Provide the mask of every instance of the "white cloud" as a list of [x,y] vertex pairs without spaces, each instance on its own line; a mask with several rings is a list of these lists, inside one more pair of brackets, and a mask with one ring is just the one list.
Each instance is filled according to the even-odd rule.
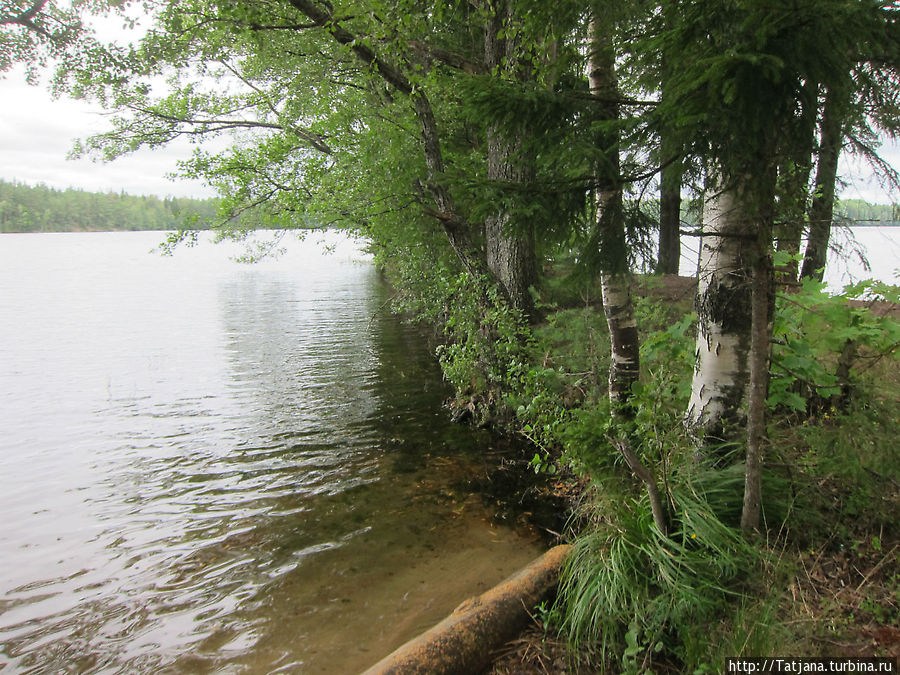
[[110,163],[97,163],[87,159],[67,160],[67,156],[75,140],[105,129],[106,121],[98,106],[69,99],[53,99],[45,89],[27,85],[20,71],[12,71],[0,80],[0,172],[0,178],[33,184],[42,183],[61,189],[72,187],[93,191],[124,191],[131,194],[147,194],[202,197],[214,196],[214,192],[199,181],[168,181],[166,174],[176,170],[178,160],[188,159],[193,147],[187,142],[174,143],[163,149],[139,151]]

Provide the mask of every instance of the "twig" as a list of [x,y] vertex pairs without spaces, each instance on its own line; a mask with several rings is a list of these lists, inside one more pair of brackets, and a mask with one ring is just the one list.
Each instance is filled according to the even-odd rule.
[[389,304],[398,296],[399,292],[396,292],[390,297],[376,309],[371,316],[368,322],[365,331],[367,333],[370,327],[372,323],[385,307]]
[[869,473],[876,477],[890,482],[896,487],[900,488],[900,482],[889,476],[886,476],[868,467],[862,467]]
[[861,589],[870,579],[882,566],[900,545],[900,544],[895,544],[893,548],[889,551],[875,567],[873,567],[856,589],[858,593]]

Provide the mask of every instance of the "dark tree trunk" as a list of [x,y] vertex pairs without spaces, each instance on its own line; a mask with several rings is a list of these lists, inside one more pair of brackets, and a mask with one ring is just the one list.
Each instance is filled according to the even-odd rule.
[[[681,194],[683,167],[681,161],[677,160],[663,167],[661,172],[660,197],[659,246],[657,268],[657,272],[661,274],[679,274],[681,247],[680,232]],[[670,154],[678,151],[677,147],[663,141],[663,161],[669,161]]]
[[506,213],[488,217],[485,223],[485,242],[488,268],[503,286],[510,304],[521,311],[530,320],[537,320],[531,289],[537,285],[537,269],[535,255],[534,237],[532,232],[521,233],[509,232],[514,227]]
[[[682,143],[677,139],[675,132],[670,125],[661,129],[660,158],[663,165],[660,176],[660,206],[658,258],[656,271],[660,274],[678,274],[681,254],[680,238],[681,192],[684,168],[682,159],[683,151]],[[670,79],[672,75],[672,55],[664,51],[662,68],[663,72],[662,93],[663,100],[670,97]],[[665,0],[662,4],[663,17],[667,30],[671,29],[676,8],[672,0]]]
[[[488,267],[503,286],[511,305],[521,310],[530,319],[537,318],[530,289],[537,284],[537,267],[535,251],[535,240],[533,228],[527,223],[518,222],[513,212],[501,208],[485,219],[485,247]],[[533,179],[532,165],[521,153],[521,143],[494,128],[489,128],[487,136],[488,164],[488,179],[508,184],[525,185]]]
[[835,190],[838,162],[843,140],[843,122],[841,113],[842,105],[838,95],[831,89],[826,95],[822,118],[815,187],[809,214],[810,227],[809,238],[800,274],[801,278],[821,281],[824,275],[833,217]]
[[798,144],[793,160],[784,164],[781,169],[781,187],[782,191],[781,206],[776,230],[777,250],[790,256],[789,262],[777,270],[777,282],[789,285],[797,283],[799,272],[799,263],[797,259],[800,249],[806,219],[809,189],[809,179],[811,168],[811,151],[809,143]]
[[797,282],[799,274],[799,254],[808,211],[810,192],[809,180],[812,167],[812,154],[815,142],[816,120],[818,108],[817,103],[817,85],[810,83],[805,86],[805,103],[799,122],[795,138],[786,158],[779,168],[779,208],[774,228],[777,250],[790,256],[790,262],[776,270],[776,279],[779,284],[792,285]]
[[747,449],[745,471],[745,489],[742,509],[741,528],[746,531],[759,530],[760,513],[762,500],[761,479],[762,462],[767,438],[766,425],[772,330],[774,309],[774,274],[771,253],[772,229],[768,218],[763,217],[759,223],[752,275],[752,330],[750,344],[747,439]]
[[[488,267],[502,285],[511,304],[533,321],[537,318],[531,291],[537,282],[537,266],[533,225],[515,214],[515,208],[509,209],[505,204],[497,204],[497,210],[485,220],[485,245]],[[493,124],[487,128],[487,176],[489,180],[507,188],[516,187],[521,190],[534,180],[534,162],[525,148],[525,129],[506,129]],[[524,79],[529,77],[530,68],[516,61],[515,44],[503,34],[504,23],[511,20],[508,5],[502,1],[495,6],[495,11],[488,21],[485,32],[485,65],[490,72],[497,70],[515,78]],[[519,195],[512,194],[509,202],[514,204]]]

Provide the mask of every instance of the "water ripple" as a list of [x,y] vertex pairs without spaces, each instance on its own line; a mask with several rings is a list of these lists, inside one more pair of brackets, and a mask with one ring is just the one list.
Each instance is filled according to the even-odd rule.
[[[287,671],[308,643],[298,638],[331,625],[338,632],[361,611],[350,598],[374,587],[373,569],[386,581],[396,572],[389,541],[412,560],[446,541],[433,522],[455,517],[442,489],[422,490],[436,481],[428,458],[477,446],[478,441],[449,426],[435,412],[446,393],[418,337],[378,310],[385,302],[371,266],[335,261],[301,246],[290,264],[237,269],[214,250],[193,250],[184,258],[139,258],[129,248],[136,241],[150,249],[148,235],[98,237],[73,260],[62,236],[3,239],[22,248],[15,256],[0,248],[0,287],[19,290],[0,296],[2,315],[17,317],[0,334],[0,400],[5,432],[0,460],[0,505],[7,525],[0,531],[0,550],[8,564],[0,568],[0,658],[16,673],[71,672],[85,673]],[[322,641],[299,659],[340,662]],[[40,275],[27,271],[40,261]],[[288,625],[292,633],[275,638]]]

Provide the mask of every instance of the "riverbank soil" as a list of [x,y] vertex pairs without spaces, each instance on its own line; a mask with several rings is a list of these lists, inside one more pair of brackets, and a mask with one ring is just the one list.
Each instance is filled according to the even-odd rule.
[[[689,628],[688,638],[708,654],[708,665],[695,673],[713,673],[726,656],[889,656],[900,659],[900,457],[896,440],[900,429],[900,361],[894,356],[872,358],[873,366],[860,365],[851,399],[825,411],[811,408],[807,414],[776,412],[770,418],[767,469],[784,487],[788,513],[771,523],[758,545],[762,553],[758,578],[746,580],[717,621]],[[498,651],[489,675],[574,674],[617,672],[615,665],[602,672],[599,653],[573,652],[555,626],[550,604],[534,609],[532,625]],[[665,276],[642,283],[640,297],[655,302],[657,316],[672,319],[689,311],[695,280]],[[524,515],[564,509],[566,516],[587,484],[581,479],[555,477],[523,490],[529,503]],[[651,662],[649,672],[681,673],[685,669],[676,649],[667,645]],[[535,527],[558,540],[573,536],[560,513],[553,522],[545,520]],[[878,307],[878,313],[898,317],[897,305]],[[511,477],[493,476],[488,484],[516,483]]]

